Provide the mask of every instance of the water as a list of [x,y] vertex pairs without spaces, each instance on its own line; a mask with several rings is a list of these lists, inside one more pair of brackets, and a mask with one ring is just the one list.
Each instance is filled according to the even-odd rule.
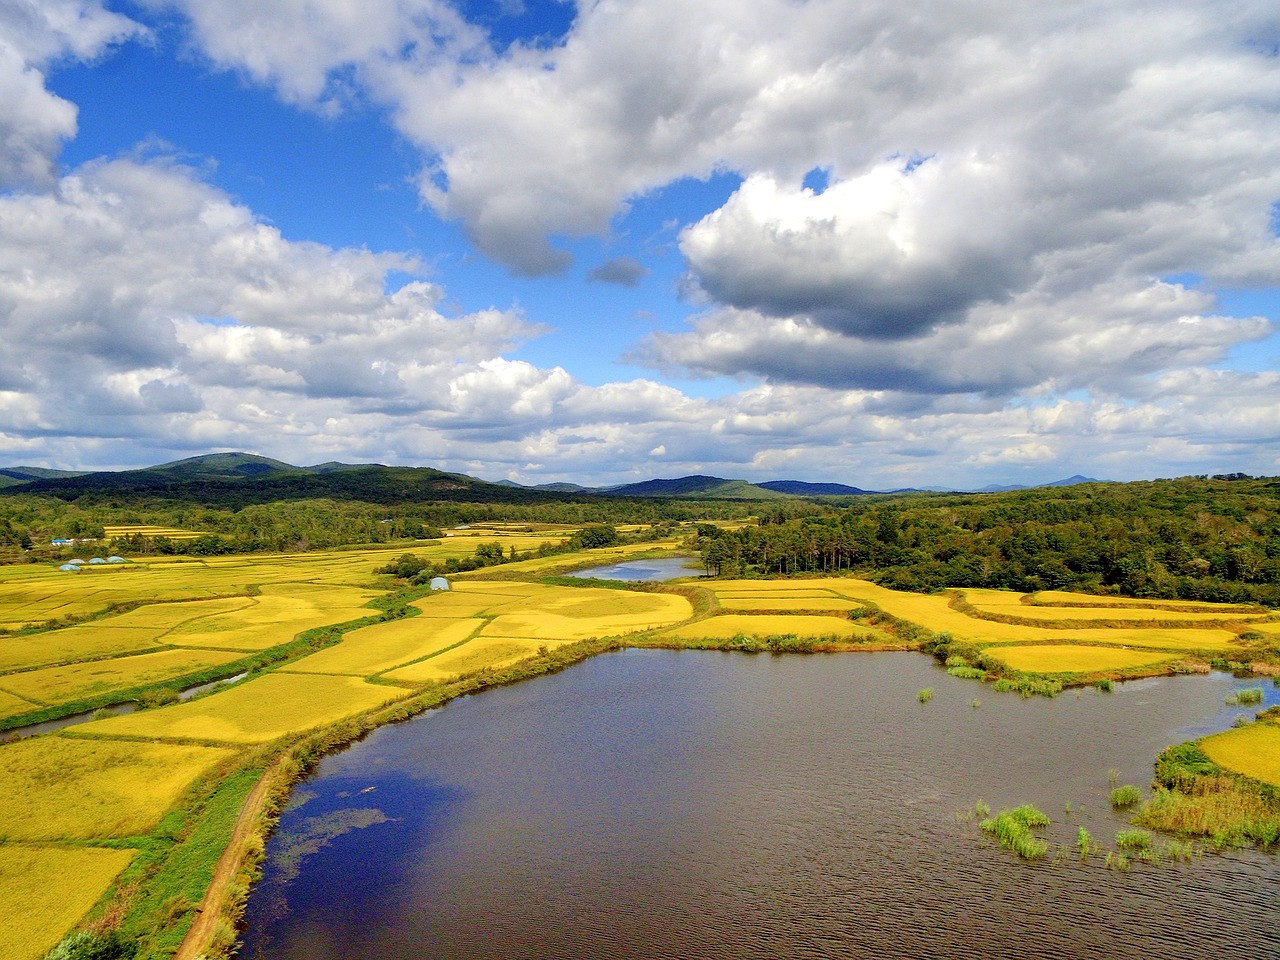
[[[277,960],[468,958],[764,958],[768,957],[1205,958],[1229,946],[1234,957],[1280,957],[1274,914],[1280,892],[1280,860],[1251,850],[1114,874],[1095,861],[1026,864],[992,844],[963,813],[982,797],[994,809],[1032,801],[1055,819],[1047,837],[1069,846],[1081,824],[1106,844],[1125,823],[1108,809],[1109,770],[1123,783],[1147,784],[1156,753],[1190,735],[1231,724],[1222,699],[1240,683],[1221,673],[1120,685],[1111,696],[1091,690],[1026,700],[953,678],[921,654],[756,655],[632,650],[595,658],[562,673],[469,697],[401,725],[384,728],[325,762],[298,791],[269,845],[266,869],[249,902],[242,957]],[[926,685],[936,690],[926,705],[915,694]]]
[[700,570],[689,566],[690,558],[679,557],[628,561],[616,564],[575,571],[567,575],[573,577],[636,582],[658,582],[685,577],[700,576]]

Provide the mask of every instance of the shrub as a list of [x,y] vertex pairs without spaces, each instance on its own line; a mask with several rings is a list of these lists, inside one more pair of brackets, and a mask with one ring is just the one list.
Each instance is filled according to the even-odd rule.
[[105,933],[96,933],[85,931],[75,931],[69,934],[45,956],[45,960],[130,960],[135,956],[137,949],[136,943],[127,943],[118,931],[112,930]]

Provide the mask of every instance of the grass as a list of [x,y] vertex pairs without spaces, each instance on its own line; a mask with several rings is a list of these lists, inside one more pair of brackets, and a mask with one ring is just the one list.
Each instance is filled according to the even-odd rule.
[[918,702],[925,704],[932,700],[934,693],[933,688],[927,687],[919,690],[917,694]]
[[[1224,771],[1201,746],[1212,738],[1203,741],[1179,744],[1164,751],[1157,760],[1155,770],[1157,789],[1131,820],[1137,825],[1189,837],[1204,837],[1217,848],[1256,844],[1264,848],[1274,847],[1280,840],[1280,800],[1274,786]],[[1260,723],[1245,729],[1251,731],[1269,725]],[[1230,730],[1224,737],[1238,733]]]
[[1246,688],[1234,691],[1225,698],[1225,704],[1232,706],[1238,706],[1257,705],[1262,703],[1263,697],[1263,692],[1261,688]]
[[82,847],[52,847],[0,845],[0,899],[6,907],[0,917],[0,955],[8,960],[38,960],[95,905],[134,856],[133,851]]
[[1051,820],[1033,805],[1025,804],[1016,808],[1002,810],[993,817],[981,821],[980,828],[994,837],[1002,847],[1012,851],[1022,858],[1034,860],[1044,857],[1048,851],[1048,842],[1032,833],[1034,828],[1047,826]]
[[206,775],[234,755],[233,751],[210,747],[86,740],[64,736],[42,736],[7,745],[0,752],[0,807],[6,814],[0,822],[0,838],[6,841],[77,840],[126,836],[147,833],[193,781]]
[[1131,807],[1141,801],[1142,797],[1141,792],[1138,787],[1131,785],[1123,785],[1112,789],[1109,796],[1109,800],[1113,809],[1125,809]]
[[206,741],[218,743],[262,743],[287,734],[311,729],[380,705],[405,695],[405,691],[369,684],[355,677],[291,674],[275,672],[238,684],[207,698],[87,723],[76,728],[78,735],[117,736]]
[[847,611],[863,607],[861,603],[845,598],[825,594],[778,596],[728,596],[718,595],[720,607],[725,610],[737,611]]

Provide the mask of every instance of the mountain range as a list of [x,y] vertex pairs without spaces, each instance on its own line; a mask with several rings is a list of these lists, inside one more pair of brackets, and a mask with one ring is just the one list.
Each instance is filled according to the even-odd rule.
[[[916,489],[873,491],[843,484],[782,480],[759,483],[699,475],[670,479],[657,479],[609,487],[588,487],[566,482],[526,486],[507,481],[492,483],[469,476],[427,468],[327,462],[304,467],[252,454],[235,452],[198,456],[135,470],[113,471],[69,471],[23,466],[0,468],[0,488],[6,493],[39,493],[70,500],[87,495],[136,494],[163,498],[241,504],[324,497],[386,503],[425,499],[476,502],[532,502],[580,497],[772,500],[800,497],[843,497],[920,492]],[[1041,486],[1064,486],[1098,481],[1078,475]],[[1010,484],[962,492],[1003,492],[1025,488]]]

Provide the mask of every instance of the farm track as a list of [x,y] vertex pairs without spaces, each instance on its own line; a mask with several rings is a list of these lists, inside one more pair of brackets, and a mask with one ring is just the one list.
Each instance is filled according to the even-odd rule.
[[218,921],[222,916],[221,907],[242,860],[246,843],[263,809],[267,797],[280,771],[285,757],[281,757],[268,767],[245,800],[226,848],[216,864],[210,885],[198,909],[196,918],[174,956],[174,960],[197,960],[210,944]]

